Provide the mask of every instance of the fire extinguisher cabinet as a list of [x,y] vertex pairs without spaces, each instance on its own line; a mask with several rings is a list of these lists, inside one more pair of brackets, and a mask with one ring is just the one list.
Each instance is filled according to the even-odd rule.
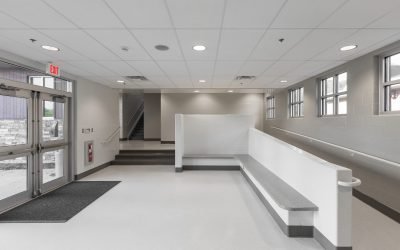
[[85,165],[89,165],[93,163],[94,159],[94,144],[93,140],[89,141],[85,141],[84,144],[84,151],[85,149],[84,155]]

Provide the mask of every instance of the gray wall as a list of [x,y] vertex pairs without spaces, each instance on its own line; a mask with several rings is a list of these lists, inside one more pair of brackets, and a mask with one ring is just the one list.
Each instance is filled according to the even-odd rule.
[[157,93],[153,93],[155,94],[144,94],[144,139],[156,139],[160,140],[161,136],[161,94]]
[[263,125],[263,115],[264,111],[263,94],[241,94],[237,93],[217,94],[213,93],[213,94],[200,93],[194,94],[189,93],[187,94],[180,94],[175,93],[171,94],[161,94],[161,141],[174,141],[175,114],[245,114],[254,115],[256,118],[256,127],[262,131]]
[[130,129],[132,129],[128,126],[131,118],[137,110],[144,100],[143,93],[121,93],[121,98],[120,102],[122,102],[121,105],[122,110],[121,114],[122,116],[120,120],[121,124],[121,132],[120,137],[123,138],[127,138]]

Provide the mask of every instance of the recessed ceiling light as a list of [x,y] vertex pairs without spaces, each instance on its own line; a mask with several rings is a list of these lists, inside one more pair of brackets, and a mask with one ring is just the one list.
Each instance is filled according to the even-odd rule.
[[125,83],[125,81],[121,80],[117,80],[118,83]]
[[199,83],[206,83],[206,80],[199,80]]
[[42,45],[41,47],[46,50],[53,51],[60,51],[60,49],[56,47],[47,45]]
[[161,51],[165,51],[169,50],[169,47],[165,45],[156,45],[155,47],[156,49]]
[[282,80],[279,82],[283,83],[287,83],[289,81],[285,80]]
[[344,46],[339,49],[342,51],[347,51],[355,49],[359,46],[356,45],[346,45],[348,46]]
[[195,45],[194,47],[193,45],[193,50],[198,51],[202,51],[206,50],[206,47],[203,45]]
[[197,90],[192,91],[195,93],[199,93],[201,91]]
[[231,90],[226,91],[229,93],[233,93],[235,91]]

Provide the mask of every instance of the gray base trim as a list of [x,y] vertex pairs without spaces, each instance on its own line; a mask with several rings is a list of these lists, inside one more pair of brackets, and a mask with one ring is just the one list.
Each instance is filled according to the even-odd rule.
[[183,172],[183,168],[175,168],[175,172]]
[[175,141],[161,141],[161,144],[175,144]]
[[400,223],[400,213],[397,211],[385,205],[371,197],[361,192],[356,189],[353,189],[353,196],[357,198],[370,206],[375,209],[392,219],[399,223]]
[[75,175],[75,180],[79,180],[94,173],[103,169],[111,165],[111,162],[106,162],[108,163],[105,163],[101,165],[84,172],[79,174]]
[[119,141],[127,141],[129,139],[127,138],[120,138]]
[[314,236],[315,240],[316,240],[325,248],[323,249],[330,250],[352,250],[352,247],[350,246],[345,246],[347,247],[341,246],[339,247],[332,244],[319,230],[314,227]]
[[313,236],[313,226],[287,225],[280,217],[275,211],[269,203],[250,179],[245,172],[241,169],[240,169],[242,174],[253,189],[262,202],[283,232],[289,237],[295,237],[312,238]]
[[235,171],[240,170],[240,166],[238,164],[237,166],[231,165],[213,165],[215,166],[209,165],[183,165],[183,169],[186,170],[209,170],[228,171]]
[[161,138],[144,138],[144,141],[161,141]]

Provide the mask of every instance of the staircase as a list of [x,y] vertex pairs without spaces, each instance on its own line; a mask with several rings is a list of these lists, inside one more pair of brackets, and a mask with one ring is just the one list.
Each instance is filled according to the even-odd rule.
[[133,140],[143,140],[144,138],[144,115],[142,115],[136,125],[133,131],[132,136],[128,139]]
[[175,150],[120,150],[118,156],[117,154],[115,160],[110,164],[115,165],[175,165]]

